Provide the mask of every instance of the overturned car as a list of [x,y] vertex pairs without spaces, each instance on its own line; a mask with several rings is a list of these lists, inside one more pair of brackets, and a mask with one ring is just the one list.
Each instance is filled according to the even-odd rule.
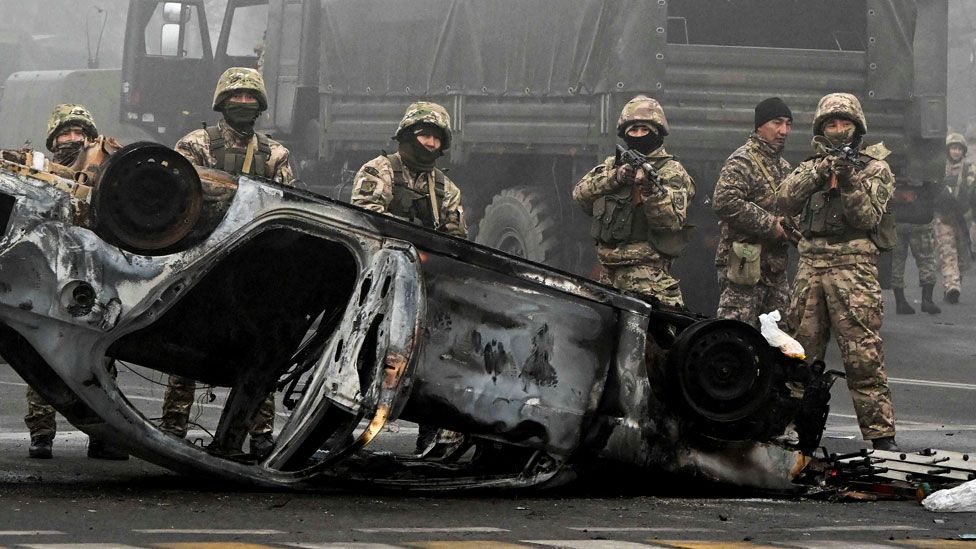
[[[357,486],[430,490],[468,488],[554,486],[607,462],[749,487],[787,490],[819,442],[826,418],[831,378],[820,362],[810,364],[783,355],[748,325],[667,309],[567,273],[306,192],[191,166],[182,156],[163,146],[141,143],[114,154],[91,186],[5,160],[0,169],[0,354],[76,427],[119,444],[133,455],[175,470],[274,487]],[[104,365],[108,358],[230,389],[211,442],[203,447],[167,435],[131,403]],[[385,425],[398,418],[455,432],[421,454],[373,451]],[[270,454],[258,456],[243,451],[247,428],[265,397],[275,391],[290,413]]]

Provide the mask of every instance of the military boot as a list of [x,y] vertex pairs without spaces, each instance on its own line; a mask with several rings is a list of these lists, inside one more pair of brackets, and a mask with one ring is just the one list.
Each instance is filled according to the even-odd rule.
[[29,448],[29,457],[37,459],[51,459],[53,456],[53,436],[48,435],[44,436],[32,436]]
[[941,314],[941,309],[933,302],[933,295],[934,285],[929,284],[922,286],[922,297],[921,310],[929,314]]
[[900,315],[907,314],[915,314],[915,310],[908,302],[905,297],[903,288],[893,288],[894,295],[896,300],[896,314]]
[[956,289],[950,289],[945,292],[944,297],[944,301],[950,304],[958,304],[960,296],[960,290]]
[[895,441],[895,436],[888,436],[875,439],[871,441],[874,449],[878,450],[897,452],[901,450]]
[[267,457],[274,447],[275,442],[271,433],[260,434],[252,435],[249,443],[250,453],[259,459]]

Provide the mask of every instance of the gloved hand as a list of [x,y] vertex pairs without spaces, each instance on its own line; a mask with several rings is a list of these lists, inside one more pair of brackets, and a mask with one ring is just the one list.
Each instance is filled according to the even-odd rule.
[[837,178],[838,186],[843,189],[847,189],[851,188],[853,171],[854,166],[851,163],[839,158],[831,158],[831,170]]
[[619,186],[631,185],[635,182],[636,176],[636,171],[630,164],[623,164],[617,168],[616,176],[616,180]]

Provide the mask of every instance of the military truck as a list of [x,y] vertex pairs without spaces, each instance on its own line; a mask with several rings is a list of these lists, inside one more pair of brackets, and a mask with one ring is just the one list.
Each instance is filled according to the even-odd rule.
[[710,311],[717,295],[710,242],[717,229],[708,202],[721,162],[750,135],[754,105],[764,97],[779,95],[794,108],[796,132],[786,153],[794,163],[808,154],[809,129],[817,99],[829,91],[857,93],[867,110],[871,140],[883,140],[894,153],[891,161],[901,182],[940,179],[945,122],[947,0],[780,0],[731,0],[706,4],[692,0],[366,0],[229,0],[212,44],[204,0],[130,0],[122,76],[120,117],[171,145],[183,133],[215,118],[210,110],[211,84],[228,65],[261,66],[269,87],[270,106],[262,125],[290,147],[299,162],[302,179],[315,191],[338,197],[348,196],[351,175],[363,161],[395,146],[389,139],[408,102],[421,98],[444,104],[451,113],[455,137],[447,163],[463,189],[467,218],[477,241],[555,267],[587,274],[595,267],[587,220],[569,198],[572,186],[584,172],[613,150],[616,118],[623,103],[638,93],[650,93],[663,103],[672,127],[666,146],[681,159],[699,184],[693,218],[702,235],[676,267],[691,307]]

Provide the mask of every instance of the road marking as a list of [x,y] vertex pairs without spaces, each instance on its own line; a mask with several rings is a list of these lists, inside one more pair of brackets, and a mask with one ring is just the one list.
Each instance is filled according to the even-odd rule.
[[894,543],[920,549],[930,549],[951,548],[955,547],[972,549],[974,546],[972,541],[964,540],[897,540],[892,543]]
[[956,389],[971,390],[976,390],[976,384],[951,382],[947,382],[927,380],[889,377],[889,383],[898,384],[921,386]]
[[153,546],[163,549],[274,549],[275,546],[249,543],[233,542],[188,542],[184,543],[154,543]]
[[885,543],[883,544],[857,541],[859,542],[832,540],[814,540],[800,541],[794,541],[780,542],[791,547],[796,547],[806,549],[850,549],[853,547],[857,549],[891,549],[895,546]]
[[64,532],[51,530],[9,530],[5,531],[0,531],[0,536],[27,536],[50,535],[64,535]]
[[531,549],[532,546],[514,543],[498,541],[482,540],[484,541],[436,541],[408,542],[405,546],[423,549]]
[[101,543],[68,543],[64,544],[29,544],[19,545],[19,547],[25,547],[33,549],[140,549],[139,547],[125,544]]
[[290,543],[282,544],[291,547],[307,549],[402,549],[402,546],[397,546],[378,543],[342,542],[327,542],[323,543]]
[[523,542],[564,548],[577,549],[644,549],[648,548],[665,549],[669,549],[667,546],[615,540],[521,540]]
[[188,534],[211,535],[274,535],[288,533],[284,531],[269,529],[133,529],[131,532],[149,534]]
[[713,541],[705,541],[691,540],[687,541],[675,540],[649,540],[654,543],[661,544],[665,546],[683,549],[775,549],[782,546],[776,546],[756,544],[749,542]]
[[782,528],[782,530],[797,532],[841,532],[846,531],[869,532],[911,531],[926,531],[929,529],[903,525],[837,525],[835,526],[818,526],[790,528]]
[[672,527],[567,527],[568,529],[577,531],[588,532],[716,532],[720,530],[706,528],[694,528]]
[[394,527],[382,527],[380,528],[356,528],[355,531],[366,533],[505,533],[511,530],[492,527],[402,527],[398,528]]

